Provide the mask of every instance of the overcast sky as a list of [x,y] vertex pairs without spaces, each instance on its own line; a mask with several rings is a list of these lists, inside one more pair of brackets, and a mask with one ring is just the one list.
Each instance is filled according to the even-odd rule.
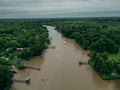
[[53,17],[51,18],[69,17],[88,17],[95,16],[93,17],[106,16],[120,16],[120,0],[0,0],[0,18],[49,18]]

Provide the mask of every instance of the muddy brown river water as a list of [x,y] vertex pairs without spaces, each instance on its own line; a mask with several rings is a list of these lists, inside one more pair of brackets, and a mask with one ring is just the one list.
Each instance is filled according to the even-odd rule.
[[30,77],[31,81],[30,84],[14,82],[12,86],[11,90],[120,90],[120,80],[102,80],[92,68],[88,65],[81,65],[81,66],[77,63],[81,60],[86,61],[89,59],[87,55],[88,51],[83,50],[78,44],[76,44],[74,40],[68,39],[64,37],[59,33],[55,30],[55,28],[51,26],[47,26],[47,28],[49,32],[49,36],[52,37],[52,38],[50,46],[55,46],[55,48],[49,48],[46,50],[44,52],[42,56],[30,61],[30,62],[26,63],[30,66],[35,67],[40,67],[41,69],[41,71],[39,71],[31,69],[27,69],[23,71],[19,70],[17,70],[18,72],[19,73],[15,75],[15,78],[21,78],[23,79],[27,77]]

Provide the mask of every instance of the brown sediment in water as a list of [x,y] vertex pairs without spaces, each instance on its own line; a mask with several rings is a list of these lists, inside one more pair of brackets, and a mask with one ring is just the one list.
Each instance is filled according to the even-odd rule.
[[68,39],[64,37],[62,37],[62,35],[55,30],[54,31],[54,27],[48,26],[47,27],[50,37],[52,37],[51,44],[51,46],[55,46],[55,49],[49,48],[46,50],[45,49],[44,55],[29,62],[28,61],[28,66],[37,67],[41,68],[41,70],[39,71],[30,69],[26,69],[25,71],[18,70],[18,74],[15,75],[15,78],[21,78],[30,77],[31,81],[31,83],[30,84],[18,83],[14,83],[11,90],[118,90],[120,89],[119,82],[118,80],[114,80],[108,81],[102,80],[92,68],[88,65],[83,65],[81,66],[78,64],[80,60],[82,60],[86,62],[89,59],[87,55],[89,51],[86,51],[81,48],[80,47],[78,44],[76,44],[74,40]]

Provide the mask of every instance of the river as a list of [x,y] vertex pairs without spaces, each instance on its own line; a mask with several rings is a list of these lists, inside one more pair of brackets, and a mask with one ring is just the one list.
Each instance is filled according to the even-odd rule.
[[35,67],[39,67],[42,69],[39,71],[31,69],[25,69],[24,71],[20,70],[16,70],[18,71],[18,74],[15,75],[15,78],[20,78],[24,79],[26,77],[30,77],[31,81],[30,84],[29,84],[14,82],[12,86],[11,90],[120,90],[120,84],[119,86],[120,81],[118,80],[102,80],[94,70],[88,65],[81,65],[81,66],[78,64],[80,60],[86,61],[89,59],[87,55],[89,51],[86,51],[81,48],[78,44],[76,44],[74,40],[68,39],[64,37],[54,29],[56,28],[48,25],[47,28],[49,32],[49,37],[51,37],[52,38],[50,46],[55,46],[55,48],[48,48],[48,49],[44,51],[42,56],[34,59],[27,63],[30,66]]

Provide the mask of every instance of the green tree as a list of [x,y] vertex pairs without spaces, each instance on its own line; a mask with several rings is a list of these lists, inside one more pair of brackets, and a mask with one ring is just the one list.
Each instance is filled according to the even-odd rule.
[[97,52],[101,52],[100,53],[107,51],[106,52],[113,54],[111,53],[118,53],[119,52],[119,48],[112,40],[105,38],[107,37],[103,37],[101,38],[97,41],[91,44],[90,48],[92,49],[90,50],[93,50]]
[[0,65],[0,90],[9,90],[11,86],[11,85],[13,82],[12,77],[13,79],[13,73],[8,66],[2,65]]

